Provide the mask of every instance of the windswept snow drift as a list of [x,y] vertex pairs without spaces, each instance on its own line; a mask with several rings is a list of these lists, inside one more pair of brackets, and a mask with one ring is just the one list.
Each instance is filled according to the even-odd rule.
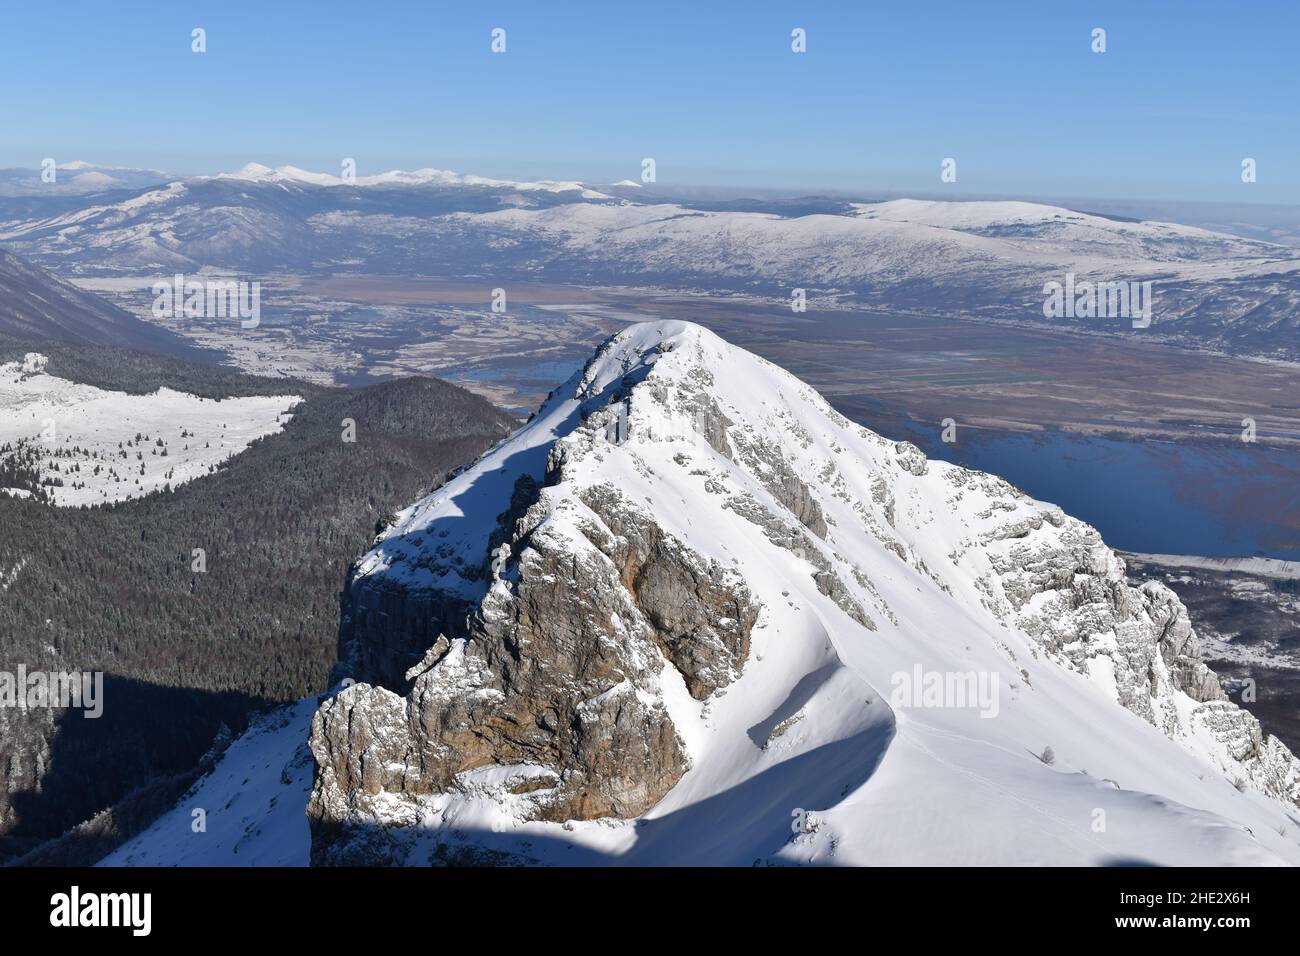
[[[637,324],[614,337],[517,432],[444,487],[406,509],[354,570],[345,600],[346,667],[361,681],[324,700],[310,738],[318,766],[310,804],[316,862],[480,861],[609,864],[1264,864],[1300,862],[1300,768],[1286,748],[1226,699],[1201,659],[1183,606],[1162,584],[1128,587],[1121,562],[1090,527],[988,475],[937,462],[848,422],[798,379],[692,324]],[[749,622],[697,615],[722,591]],[[647,804],[622,820],[601,807]],[[254,788],[278,768],[248,770]],[[686,580],[677,591],[645,575]],[[678,608],[656,598],[685,594]]]

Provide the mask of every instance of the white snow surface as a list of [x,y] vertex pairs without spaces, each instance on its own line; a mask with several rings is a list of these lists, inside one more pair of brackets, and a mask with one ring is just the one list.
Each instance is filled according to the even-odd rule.
[[[463,773],[459,792],[429,795],[379,794],[379,825],[401,825],[410,863],[426,863],[434,846],[458,841],[548,864],[1122,865],[1263,865],[1300,863],[1300,781],[1295,764],[1280,758],[1282,785],[1266,793],[1211,724],[1231,703],[1201,704],[1172,686],[1157,654],[1147,720],[1119,700],[1123,661],[1114,629],[1080,633],[1064,651],[1029,632],[1023,621],[1047,599],[1036,595],[1019,614],[1007,603],[1006,562],[1014,547],[1055,546],[1060,536],[1092,534],[1085,525],[991,477],[932,460],[846,421],[805,383],[689,322],[634,325],[616,336],[523,427],[452,481],[405,510],[356,571],[482,598],[487,587],[511,588],[510,571],[493,584],[429,569],[428,550],[481,562],[489,535],[521,472],[540,480],[553,445],[565,445],[562,477],[541,492],[549,514],[532,535],[566,536],[583,547],[579,523],[600,520],[577,498],[580,490],[610,483],[693,550],[738,571],[763,607],[738,679],[702,702],[691,697],[677,671],[665,661],[655,694],[666,705],[690,758],[690,770],[641,819],[547,822],[528,819],[546,791],[512,794],[509,786],[539,767],[486,767]],[[775,451],[806,484],[826,517],[825,538],[809,537],[875,628],[862,625],[816,586],[813,564],[783,548],[725,503],[745,494],[787,523],[797,524],[764,482],[769,468],[745,449]],[[899,699],[893,689],[919,668],[923,674],[976,675],[998,687],[995,707]],[[705,439],[691,403],[705,395],[729,421],[727,455]],[[630,434],[617,445],[604,438],[604,402],[626,396]],[[1098,544],[1077,577],[1123,578],[1120,560]],[[274,761],[227,775],[260,794],[277,771]],[[153,842],[149,862],[171,859],[164,844]],[[261,838],[283,843],[268,820]],[[1063,652],[1081,643],[1088,649],[1072,660]],[[297,784],[283,799],[304,799]]]
[[898,200],[879,204],[854,204],[851,215],[817,214],[789,218],[769,213],[701,210],[670,203],[645,204],[575,203],[541,209],[511,208],[482,213],[454,213],[447,216],[467,226],[538,242],[595,261],[635,262],[638,269],[739,279],[751,278],[843,288],[871,281],[887,283],[915,280],[958,282],[977,274],[987,281],[1025,284],[1026,269],[1037,278],[1036,290],[1045,278],[1063,279],[1065,271],[1106,277],[1118,270],[1133,278],[1198,281],[1268,275],[1298,268],[1292,253],[1279,247],[1171,223],[1118,221],[1042,204],[1018,202],[937,202]]
[[142,395],[105,390],[46,373],[46,356],[29,352],[23,362],[0,363],[0,446],[22,442],[39,451],[41,478],[61,478],[64,486],[48,488],[58,506],[94,505],[130,499],[198,478],[248,447],[256,439],[279,431],[292,417],[291,410],[302,398],[292,395],[208,399],[166,388]]
[[241,737],[233,742],[212,772],[196,783],[177,805],[140,834],[103,859],[99,866],[307,866],[310,839],[307,820],[303,811],[311,787],[313,764],[306,740],[317,699],[308,698],[257,719]]

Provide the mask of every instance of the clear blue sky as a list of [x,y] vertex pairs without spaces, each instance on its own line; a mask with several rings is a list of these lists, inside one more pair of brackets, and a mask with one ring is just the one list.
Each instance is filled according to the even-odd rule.
[[[656,158],[660,183],[934,192],[941,158],[956,157],[960,193],[1300,202],[1300,3],[1286,0],[1129,0],[1119,3],[902,0],[898,2],[481,2],[92,2],[55,4],[7,2],[0,25],[0,166],[35,166],[46,156],[193,173],[233,168],[249,160],[337,171],[341,157],[356,157],[360,174],[425,165],[498,176],[572,178],[599,182],[639,176],[641,157]],[[1240,162],[1247,155],[1258,160],[1259,182],[1240,183]],[[506,28],[508,53],[489,53],[489,31]],[[208,53],[190,53],[190,30],[207,29]],[[807,29],[808,53],[790,52],[790,29]],[[1090,30],[1106,28],[1108,52],[1090,53]]]

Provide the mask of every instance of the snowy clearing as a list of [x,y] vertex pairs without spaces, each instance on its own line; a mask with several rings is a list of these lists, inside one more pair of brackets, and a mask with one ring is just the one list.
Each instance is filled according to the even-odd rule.
[[[22,462],[34,469],[44,490],[58,506],[84,506],[126,500],[185,483],[215,470],[217,466],[247,448],[255,440],[283,429],[300,397],[293,395],[207,399],[165,388],[143,396],[104,390],[46,374],[46,357],[29,352],[24,361],[0,364],[0,464]],[[24,494],[22,489],[0,488],[0,494]]]

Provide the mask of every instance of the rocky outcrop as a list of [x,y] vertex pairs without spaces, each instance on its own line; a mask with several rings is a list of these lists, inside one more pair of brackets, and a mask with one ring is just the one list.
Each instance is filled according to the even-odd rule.
[[[1210,734],[1238,766],[1222,765],[1224,772],[1236,774],[1271,796],[1300,804],[1300,769],[1286,747],[1276,738],[1266,738],[1255,716],[1229,702],[1214,673],[1204,661],[1186,608],[1167,586],[1150,580],[1139,588],[1128,585],[1123,562],[1106,546],[1096,530],[1046,505],[1037,511],[1000,522],[990,510],[991,525],[982,538],[993,567],[992,579],[985,582],[986,591],[1002,595],[992,608],[1033,637],[1051,658],[1085,675],[1104,673],[1113,681],[1118,702],[1175,740],[1201,730]],[[1200,704],[1186,717],[1178,706],[1179,693]],[[990,479],[968,472],[973,481]]]
[[[657,802],[688,768],[688,757],[662,699],[661,681],[675,671],[693,697],[702,700],[734,679],[744,665],[759,606],[736,575],[694,553],[610,486],[584,490],[579,540],[549,520],[553,511],[582,507],[565,495],[541,493],[521,517],[507,542],[511,556],[468,619],[461,636],[436,635],[416,664],[392,680],[415,651],[411,608],[445,608],[446,596],[421,592],[387,595],[394,614],[380,627],[370,610],[353,621],[363,645],[378,631],[374,648],[355,656],[378,683],[352,685],[323,703],[313,723],[311,747],[319,768],[308,811],[313,825],[313,860],[318,863],[364,863],[387,852],[375,842],[388,839],[366,823],[377,818],[415,824],[422,795],[456,791],[466,772],[487,766],[530,768],[513,792],[526,794],[534,818],[556,820],[636,816]],[[563,481],[562,453],[548,469],[552,483]],[[369,603],[369,584],[357,586],[356,607]],[[395,626],[402,639],[396,645],[381,638]]]
[[668,535],[645,513],[635,508],[613,486],[605,485],[585,490],[580,498],[602,521],[582,525],[590,541],[613,563],[626,590],[653,629],[656,642],[684,678],[689,693],[701,700],[733,680],[749,654],[749,634],[756,621],[759,607],[738,577],[723,570],[716,561],[706,562]]
[[776,501],[792,513],[801,524],[819,538],[825,538],[827,527],[820,504],[807,484],[794,471],[787,461],[780,448],[773,443],[760,440],[745,440],[737,436],[736,440],[740,447],[741,458],[763,482]]
[[[845,585],[831,562],[817,545],[795,526],[783,521],[757,501],[752,495],[742,494],[729,498],[724,506],[762,529],[767,537],[773,544],[806,560],[814,566],[813,578],[820,592],[828,597],[856,622],[869,630],[877,630],[876,625]],[[874,590],[858,570],[854,568],[854,575],[866,589],[874,594]]]

